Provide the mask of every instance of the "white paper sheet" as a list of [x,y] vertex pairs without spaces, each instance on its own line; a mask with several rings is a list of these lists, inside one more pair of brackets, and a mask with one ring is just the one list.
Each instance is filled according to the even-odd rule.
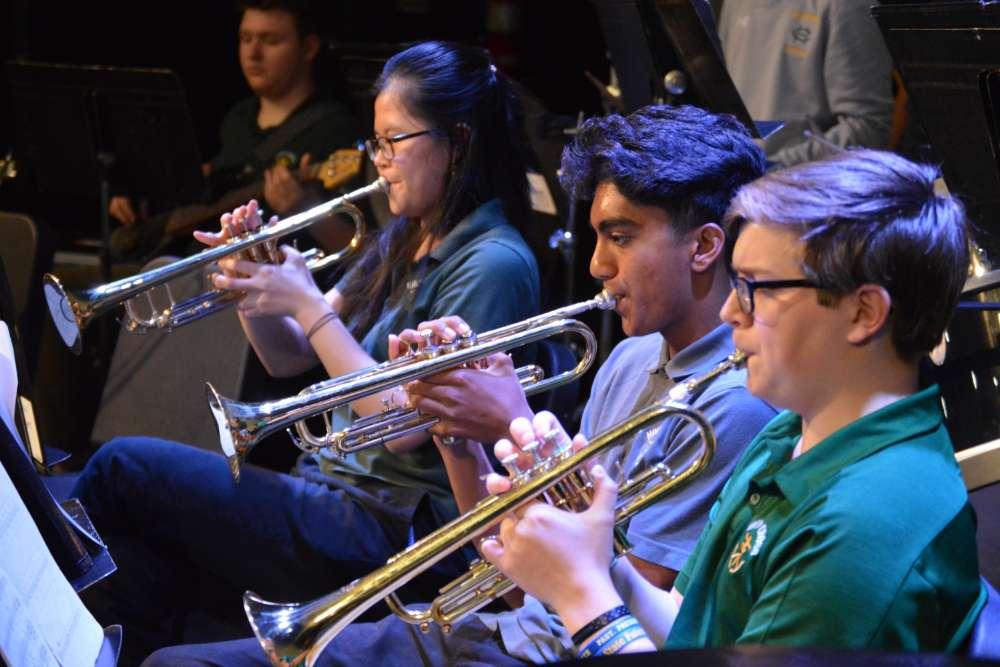
[[13,667],[93,667],[103,643],[103,630],[86,608],[54,560],[6,471],[0,466],[0,551],[0,650]]

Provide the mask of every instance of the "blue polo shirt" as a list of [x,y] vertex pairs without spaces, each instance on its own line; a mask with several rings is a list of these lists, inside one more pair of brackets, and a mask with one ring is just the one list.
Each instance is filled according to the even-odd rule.
[[801,435],[801,418],[787,411],[774,419],[751,444],[711,511],[709,523],[675,585],[685,598],[667,642],[669,648],[759,644],[921,651],[954,651],[965,639],[986,599],[978,575],[974,518],[941,414],[936,386],[895,402],[840,429],[795,460],[790,456]]
[[[471,213],[454,227],[434,250],[413,265],[408,273],[398,272],[394,280],[406,282],[395,286],[393,298],[385,304],[379,318],[359,343],[377,362],[386,360],[388,335],[446,315],[460,315],[476,332],[484,332],[537,314],[540,301],[538,267],[532,252],[517,230],[507,222],[499,200],[491,200]],[[396,506],[408,514],[425,494],[430,494],[435,513],[441,521],[452,518],[457,512],[442,461],[435,448],[424,446],[407,453],[396,454],[383,447],[372,447],[342,458],[327,450],[320,454],[320,467],[325,474],[343,479],[360,488],[367,488],[382,503]]]

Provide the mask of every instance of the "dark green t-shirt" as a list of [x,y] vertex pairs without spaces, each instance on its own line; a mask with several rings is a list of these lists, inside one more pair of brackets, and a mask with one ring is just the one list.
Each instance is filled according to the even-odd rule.
[[214,199],[231,190],[263,178],[263,171],[274,163],[271,157],[262,162],[254,151],[283,127],[296,121],[298,115],[317,113],[313,119],[281,145],[279,152],[287,152],[296,164],[305,153],[310,153],[313,163],[321,162],[337,149],[353,147],[362,138],[358,124],[345,104],[323,97],[313,97],[301,105],[280,125],[265,129],[258,127],[257,118],[260,107],[259,98],[251,97],[236,103],[225,116],[220,129],[221,148],[211,161],[212,172],[209,178],[210,189],[209,198]]
[[954,651],[967,636],[985,600],[978,574],[974,517],[939,407],[936,386],[893,403],[842,428],[793,461],[792,452],[801,435],[801,419],[788,411],[773,419],[750,446],[710,512],[709,523],[675,584],[685,598],[666,645],[673,648],[758,644],[921,651]]

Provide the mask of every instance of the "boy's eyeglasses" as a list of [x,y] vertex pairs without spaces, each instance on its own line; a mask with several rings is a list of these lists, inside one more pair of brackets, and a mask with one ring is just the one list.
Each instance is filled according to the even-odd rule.
[[815,282],[805,279],[769,280],[756,281],[734,275],[730,275],[731,287],[735,290],[741,311],[746,315],[752,315],[755,307],[753,295],[755,290],[762,289],[807,288],[821,288]]

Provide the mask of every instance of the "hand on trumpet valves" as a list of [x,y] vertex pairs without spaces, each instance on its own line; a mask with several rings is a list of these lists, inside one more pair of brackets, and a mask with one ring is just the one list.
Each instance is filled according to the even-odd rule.
[[422,322],[413,330],[405,330],[400,333],[400,337],[405,337],[415,331],[419,335],[424,336],[426,331],[431,333],[434,344],[451,343],[457,338],[470,336],[474,331],[460,316],[452,315],[436,319]]
[[[518,417],[510,422],[508,432],[509,437],[498,440],[493,448],[497,459],[503,463],[511,477],[524,473],[529,470],[542,460],[556,453],[566,451],[569,447],[575,452],[587,444],[586,438],[579,434],[571,440],[556,417],[551,412],[543,411],[530,418]],[[510,489],[511,479],[495,473],[488,476],[486,482],[487,490],[493,494],[500,494]]]
[[532,412],[519,382],[513,362],[507,353],[499,352],[486,357],[481,368],[458,367],[413,381],[405,386],[411,405],[422,413],[436,417],[440,420],[430,428],[430,434],[469,439],[486,443],[492,443],[507,435],[508,425],[517,417],[530,417]]
[[[569,513],[542,502],[533,502],[514,511],[501,521],[498,538],[484,540],[480,545],[481,554],[526,592],[553,606],[568,625],[586,623],[594,615],[589,611],[579,613],[575,610],[582,606],[587,610],[603,607],[599,612],[622,603],[611,580],[609,570],[613,553],[613,532],[617,486],[599,465],[590,470],[595,484],[593,502],[588,510],[578,513]],[[575,616],[588,617],[576,622]]]
[[[330,307],[315,282],[303,256],[291,246],[280,246],[285,259],[279,264],[261,264],[251,261],[229,257],[218,262],[226,275],[216,275],[213,280],[215,288],[239,291],[245,294],[237,304],[241,314],[250,317],[273,316],[289,316],[296,319],[305,332],[322,315],[329,311]],[[246,277],[232,277],[233,271]]]
[[[194,238],[203,244],[213,247],[226,243],[230,239],[241,235],[249,231],[254,231],[262,226],[261,211],[257,200],[251,199],[247,204],[239,206],[229,213],[224,213],[220,218],[220,230],[216,232],[209,232],[198,230],[193,231]],[[277,216],[272,216],[268,224],[272,224],[278,220]]]
[[390,334],[388,340],[388,355],[391,360],[417,350],[423,349],[429,346],[438,346],[454,342],[457,338],[469,336],[474,332],[459,316],[447,316],[439,319],[422,322],[415,328],[405,329],[397,334]]

